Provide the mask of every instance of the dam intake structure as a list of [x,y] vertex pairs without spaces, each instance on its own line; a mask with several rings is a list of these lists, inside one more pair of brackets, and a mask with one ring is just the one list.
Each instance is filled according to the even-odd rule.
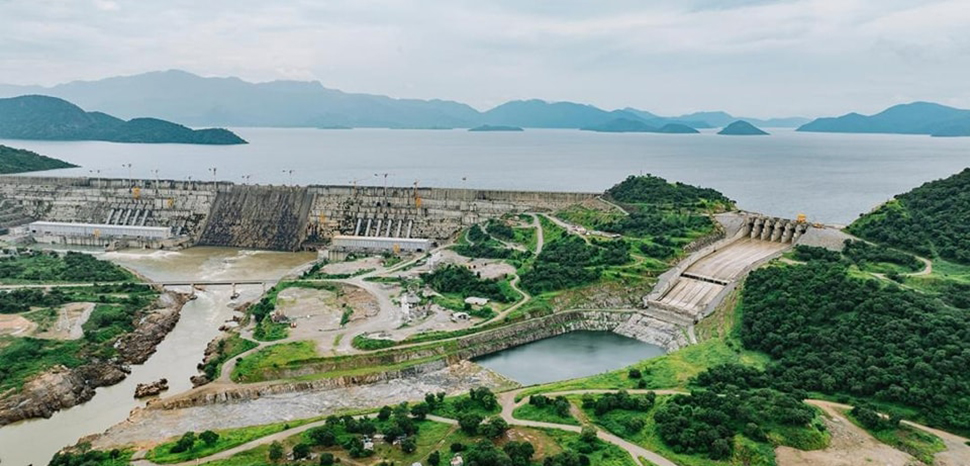
[[[231,182],[57,177],[0,176],[0,200],[14,227],[33,221],[143,227],[168,227],[175,238],[165,245],[204,245],[288,251],[326,247],[334,236],[392,237],[446,241],[467,226],[511,213],[555,211],[576,204],[595,201],[599,193],[514,191],[420,187],[332,186],[277,186],[239,185]],[[131,245],[161,248],[161,243],[131,239]],[[73,238],[71,244],[99,244],[98,238]]]

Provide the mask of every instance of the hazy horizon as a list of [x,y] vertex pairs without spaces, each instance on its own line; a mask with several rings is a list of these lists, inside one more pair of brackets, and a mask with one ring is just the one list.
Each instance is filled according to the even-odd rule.
[[434,3],[418,0],[387,1],[281,2],[142,2],[98,0],[48,4],[21,0],[0,1],[0,24],[7,33],[0,37],[0,80],[5,84],[48,86],[178,68],[202,76],[234,76],[250,82],[281,80],[319,81],[327,88],[405,98],[454,100],[483,111],[510,100],[531,99],[580,102],[606,109],[633,107],[667,116],[715,109],[746,117],[832,116],[852,112],[871,114],[898,103],[929,101],[964,108],[970,107],[970,91],[961,80],[970,70],[970,9],[959,1],[861,0],[754,0],[663,2],[618,1],[604,5],[581,2],[497,2],[482,4],[464,1]]

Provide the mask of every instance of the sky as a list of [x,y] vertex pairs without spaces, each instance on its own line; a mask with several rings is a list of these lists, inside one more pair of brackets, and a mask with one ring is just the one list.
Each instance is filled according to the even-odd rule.
[[630,106],[669,116],[701,110],[722,110],[749,117],[838,115],[852,111],[871,114],[894,104],[922,99],[970,109],[970,7],[965,0],[597,0],[583,1],[565,0],[336,0],[0,0],[0,82],[8,84],[53,84],[177,68],[205,76],[236,76],[249,81],[316,80],[330,88],[411,98],[458,100],[483,110],[512,99],[570,100],[610,109]]

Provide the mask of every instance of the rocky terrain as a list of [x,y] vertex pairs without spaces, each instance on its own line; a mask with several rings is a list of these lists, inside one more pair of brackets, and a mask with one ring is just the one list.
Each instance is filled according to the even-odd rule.
[[141,364],[154,353],[156,345],[161,342],[178,321],[182,305],[187,301],[184,295],[170,292],[162,295],[156,304],[160,308],[152,311],[138,322],[135,330],[119,339],[117,346],[120,357],[115,360],[89,363],[72,369],[62,366],[56,366],[32,379],[19,390],[11,390],[0,396],[0,426],[27,419],[42,417],[49,418],[56,412],[87,401],[94,397],[96,388],[113,385],[123,380],[129,373],[128,364]]

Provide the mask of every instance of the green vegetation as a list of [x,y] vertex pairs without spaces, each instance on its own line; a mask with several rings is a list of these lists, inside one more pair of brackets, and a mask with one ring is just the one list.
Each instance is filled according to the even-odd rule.
[[436,402],[431,401],[430,393],[425,399],[431,409],[430,413],[440,416],[453,419],[460,419],[463,415],[472,414],[485,418],[499,413],[501,409],[496,396],[486,387],[472,388],[468,395],[449,398],[445,398],[443,393],[435,394]]
[[0,145],[0,174],[9,174],[56,169],[78,167],[76,165],[56,159],[41,155],[31,151]]
[[253,332],[253,337],[259,341],[275,341],[287,338],[289,334],[289,323],[282,321],[277,322],[270,318],[264,318],[256,324],[256,326]]
[[318,354],[314,343],[309,341],[300,341],[273,345],[263,348],[248,356],[239,360],[231,376],[232,380],[236,382],[255,382],[265,380],[266,370],[280,368],[293,361],[316,358]]
[[247,143],[227,129],[206,129],[194,130],[181,125],[153,118],[138,118],[126,121],[98,112],[86,112],[72,103],[53,97],[38,95],[27,95],[0,100],[0,138],[15,139],[68,141],[73,140],[91,140],[132,143],[238,144]]
[[130,460],[134,452],[131,450],[122,450],[116,449],[108,451],[90,450],[90,444],[82,444],[76,451],[61,453],[56,453],[48,464],[48,466],[126,466],[130,464]]
[[[262,425],[212,431],[208,435],[204,432],[196,436],[193,431],[191,437],[183,436],[158,445],[147,453],[146,459],[159,464],[165,464],[178,463],[208,456],[249,442],[253,440],[313,422],[320,418],[313,418]],[[187,443],[182,439],[191,438],[193,442],[186,448],[179,448],[179,442]],[[211,440],[207,442],[203,436]]]
[[788,390],[794,388],[833,395],[842,394],[906,406],[917,411],[920,418],[931,424],[964,432],[970,431],[970,373],[964,369],[970,366],[970,319],[965,311],[953,308],[936,299],[889,283],[851,277],[844,263],[824,260],[812,260],[802,265],[780,265],[755,271],[748,278],[743,292],[742,339],[746,348],[763,351],[774,359],[766,368],[776,387]]
[[43,282],[93,283],[104,282],[129,282],[137,280],[132,274],[124,269],[110,262],[99,260],[88,254],[73,252],[68,252],[62,255],[55,252],[39,252],[23,252],[14,256],[0,258],[0,282],[11,284]]
[[221,339],[217,344],[215,356],[211,358],[203,367],[203,371],[209,380],[215,380],[220,376],[222,365],[227,361],[245,352],[257,347],[257,343],[242,338],[237,334],[233,333],[229,337]]
[[516,301],[519,297],[510,287],[503,287],[498,279],[483,279],[477,274],[466,267],[454,265],[450,265],[422,275],[424,282],[439,293],[456,295],[464,299],[468,297],[479,297],[501,302],[508,303]]
[[34,306],[48,308],[72,302],[98,302],[87,322],[83,325],[84,339],[64,341],[29,337],[0,336],[0,393],[11,388],[19,389],[32,377],[59,364],[72,369],[90,362],[110,360],[118,355],[114,345],[118,338],[134,329],[134,325],[142,313],[157,297],[157,293],[147,286],[132,284],[120,284],[85,287],[57,288],[47,291],[36,289],[22,289],[0,294],[0,313],[22,313]]
[[871,271],[884,273],[899,272],[916,272],[924,269],[924,264],[913,255],[891,248],[876,246],[866,242],[846,240],[842,254],[861,269]]
[[528,254],[508,248],[500,242],[491,237],[480,225],[474,225],[467,231],[467,238],[471,243],[460,243],[452,248],[454,251],[463,256],[474,258],[513,259],[523,260]]
[[627,264],[631,260],[628,243],[623,240],[587,242],[575,235],[567,235],[546,244],[532,266],[520,276],[523,287],[534,294],[571,288],[594,282],[600,278],[603,272],[603,267]]
[[397,345],[396,341],[388,339],[379,339],[369,338],[366,336],[361,334],[353,337],[352,342],[352,346],[357,349],[364,350],[377,350],[384,349]]
[[859,218],[847,228],[850,233],[874,242],[910,251],[926,257],[937,257],[963,264],[970,264],[970,217],[970,169],[966,169],[960,173],[945,179],[927,183],[907,193],[896,196],[894,200],[884,204],[870,213]]
[[[558,397],[553,401],[549,403],[541,405],[535,404],[533,401],[540,397],[545,398],[543,395],[534,395],[530,398],[530,402],[519,407],[514,410],[513,416],[518,419],[569,425],[581,425],[569,412],[569,401],[562,397]],[[558,403],[565,403],[565,411],[558,407]]]
[[936,453],[946,450],[946,446],[940,438],[932,434],[900,423],[900,417],[896,415],[884,418],[870,407],[865,405],[857,405],[850,412],[846,413],[846,417],[855,424],[863,428],[880,441],[895,448],[910,454],[920,461],[926,464],[933,464]]

